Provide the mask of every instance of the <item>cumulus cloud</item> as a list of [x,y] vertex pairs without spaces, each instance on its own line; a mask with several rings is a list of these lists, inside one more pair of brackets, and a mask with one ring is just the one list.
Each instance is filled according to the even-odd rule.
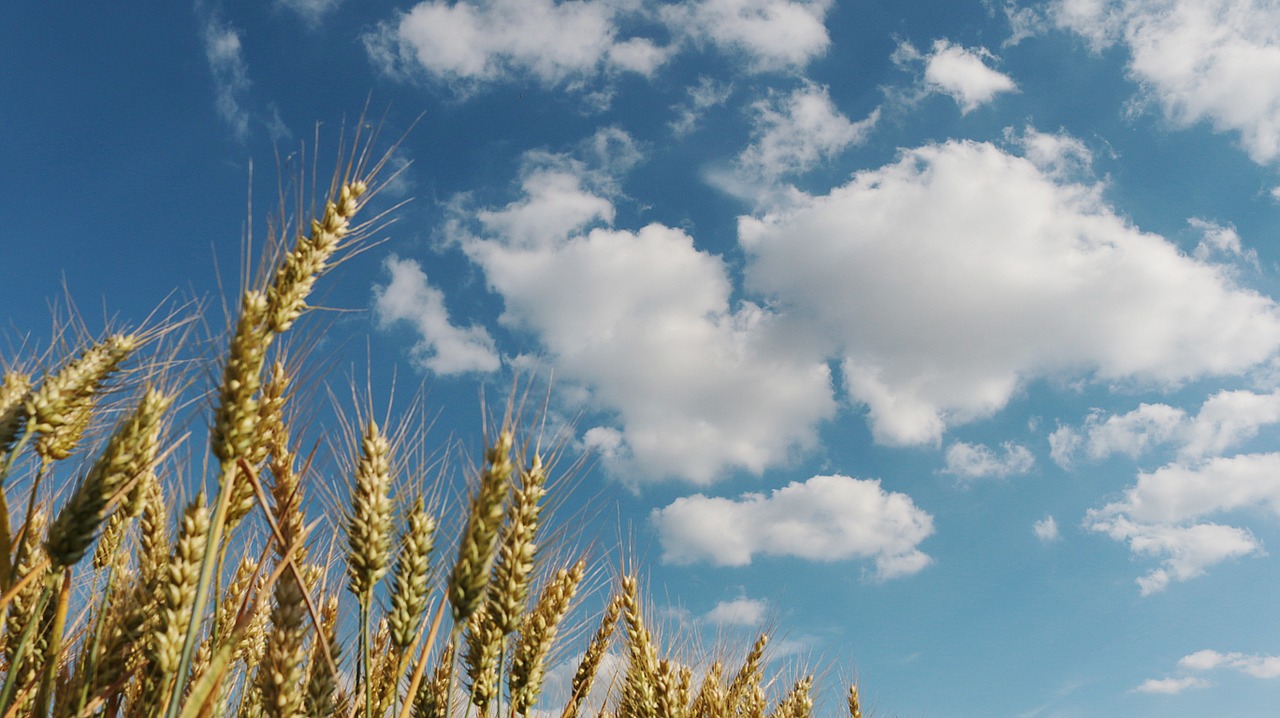
[[879,118],[879,109],[863,120],[852,122],[833,105],[826,86],[807,84],[785,96],[776,96],[754,103],[752,109],[755,115],[753,141],[736,159],[736,169],[739,175],[749,182],[772,183],[784,175],[799,174],[811,169],[823,160],[833,158],[848,147],[864,142]]
[[917,548],[933,531],[932,516],[915,506],[908,495],[884,490],[878,480],[861,480],[839,475],[819,476],[772,491],[769,495],[748,492],[735,500],[697,495],[681,498],[653,513],[651,518],[658,531],[665,562],[684,564],[706,561],[719,565],[738,566],[750,564],[757,555],[788,556],[818,561],[874,559],[876,578],[887,579],[916,573],[932,561]]
[[614,212],[607,182],[597,177],[598,157],[591,162],[532,154],[522,180],[522,197],[504,207],[476,211],[454,223],[451,232],[505,303],[504,324],[531,333],[554,363],[560,381],[583,387],[590,406],[616,418],[616,424],[589,428],[583,441],[601,453],[613,473],[629,480],[673,476],[707,484],[731,466],[758,473],[816,442],[816,423],[835,414],[830,372],[821,356],[795,352],[780,316],[753,302],[730,302],[734,287],[722,258],[698,249],[690,234],[655,223],[633,231],[609,228]]
[[1280,517],[1280,453],[1260,453],[1172,463],[1154,471],[1139,473],[1137,482],[1126,490],[1120,499],[1086,513],[1084,527],[1127,543],[1135,555],[1162,559],[1159,567],[1137,580],[1144,596],[1162,590],[1174,581],[1183,581],[1203,575],[1211,565],[1263,552],[1262,545],[1248,529],[1202,521],[1208,517],[1248,509],[1260,510]]
[[216,14],[210,13],[204,16],[202,30],[206,60],[213,78],[216,96],[216,107],[220,117],[229,125],[237,139],[244,140],[248,135],[250,114],[244,103],[250,86],[247,64],[244,58],[241,37],[238,30],[223,21]]
[[830,41],[824,22],[832,0],[688,0],[683,2],[662,6],[660,15],[672,33],[688,41],[710,45],[723,52],[742,55],[748,60],[748,69],[755,71],[799,70],[826,51]]
[[768,604],[763,600],[742,597],[729,601],[720,601],[702,618],[708,622],[715,625],[744,626],[758,626],[762,623]]
[[1009,442],[1002,443],[1002,453],[998,454],[987,446],[957,441],[950,445],[945,453],[946,463],[944,473],[952,474],[964,479],[976,479],[992,477],[1001,478],[1012,475],[1028,473],[1034,465],[1034,457],[1026,447]]
[[1060,532],[1056,520],[1050,515],[1037,522],[1033,525],[1033,530],[1037,538],[1046,543],[1057,541],[1060,537]]
[[775,305],[807,330],[809,340],[824,353],[841,357],[845,389],[853,400],[866,405],[875,438],[884,444],[938,444],[945,429],[1002,409],[1019,386],[1032,378],[1068,375],[1169,384],[1203,376],[1239,374],[1273,356],[1280,344],[1280,312],[1273,301],[1236,283],[1227,268],[1189,258],[1163,238],[1132,227],[1103,200],[1098,186],[1071,182],[989,143],[951,141],[905,151],[896,163],[863,172],[826,195],[803,198],[790,206],[739,220],[739,240],[747,255],[747,289],[775,298]]
[[1050,435],[1051,458],[1062,467],[1069,467],[1080,454],[1096,461],[1119,453],[1135,459],[1162,445],[1175,444],[1180,459],[1186,461],[1219,455],[1257,436],[1262,427],[1280,423],[1280,391],[1264,394],[1243,390],[1225,390],[1208,397],[1194,416],[1179,408],[1164,404],[1141,404],[1138,408],[1123,414],[1108,415],[1100,411],[1092,411],[1081,428],[1060,427]]
[[1208,121],[1217,131],[1237,133],[1244,150],[1257,163],[1270,163],[1280,157],[1280,36],[1280,8],[1273,3],[1233,2],[1226,0],[1056,0],[1050,13],[1057,25],[1085,37],[1096,50],[1121,42],[1129,53],[1128,72],[1141,85],[1146,96],[1159,105],[1168,120],[1186,126]]
[[1244,248],[1242,240],[1234,226],[1229,224],[1224,225],[1199,218],[1190,218],[1187,223],[1193,228],[1201,232],[1202,238],[1192,253],[1197,259],[1206,260],[1220,256],[1229,259],[1238,259],[1256,269],[1260,267],[1256,250]]
[[391,256],[383,265],[391,275],[391,283],[376,288],[375,310],[381,326],[386,327],[401,321],[410,322],[421,336],[413,351],[415,359],[426,369],[436,374],[449,375],[467,372],[489,372],[500,368],[500,362],[493,339],[483,327],[474,326],[461,328],[452,324],[444,304],[444,293],[429,284],[428,278],[417,262]]
[[923,63],[922,90],[917,98],[933,93],[945,94],[953,99],[960,107],[963,114],[967,114],[982,105],[990,102],[999,94],[1016,91],[1016,85],[1010,77],[990,67],[986,63],[996,61],[995,56],[985,48],[966,48],[952,43],[942,38],[933,42],[932,52],[924,56],[911,43],[902,42],[893,55],[894,62],[903,66],[913,63]]
[[620,38],[618,23],[624,9],[620,3],[597,0],[558,3],[553,0],[477,0],[450,2],[431,0],[417,4],[393,22],[385,22],[363,38],[372,61],[388,74],[411,77],[420,74],[466,89],[496,82],[530,78],[547,87],[580,86],[605,74],[625,71],[650,76],[667,60],[669,51],[642,37]]

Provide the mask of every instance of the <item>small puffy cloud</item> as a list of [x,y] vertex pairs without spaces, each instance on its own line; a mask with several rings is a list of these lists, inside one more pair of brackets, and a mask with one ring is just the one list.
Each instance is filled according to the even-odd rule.
[[819,561],[874,559],[876,578],[887,579],[916,573],[932,561],[917,546],[933,532],[932,516],[915,506],[908,495],[884,490],[878,480],[861,480],[839,475],[814,477],[802,483],[794,482],[767,495],[749,492],[736,500],[698,495],[681,498],[651,514],[659,534],[665,562],[684,564],[706,561],[719,565],[738,566],[750,564],[756,555],[787,556]]
[[1280,7],[1273,3],[1229,2],[1214,0],[1056,0],[1050,13],[1057,25],[1085,37],[1096,50],[1121,42],[1129,52],[1128,74],[1141,85],[1146,96],[1159,105],[1167,119],[1185,126],[1207,121],[1218,131],[1236,133],[1250,158],[1261,164],[1274,162],[1280,154],[1280,48]]
[[1192,688],[1203,688],[1209,686],[1209,682],[1204,679],[1196,677],[1183,677],[1181,678],[1148,679],[1133,690],[1137,692],[1175,695]]
[[1033,525],[1033,530],[1037,538],[1046,543],[1057,541],[1060,537],[1060,532],[1056,520],[1050,515],[1037,522]]
[[736,159],[736,169],[743,178],[770,184],[785,175],[798,174],[811,169],[823,160],[833,158],[848,147],[864,142],[878,119],[879,110],[859,122],[852,122],[834,107],[826,87],[808,84],[785,96],[775,96],[755,103],[752,108],[755,114],[753,143]]
[[244,105],[250,84],[239,31],[223,21],[214,13],[204,17],[202,30],[206,60],[213,78],[216,96],[216,107],[220,116],[231,128],[237,139],[243,140],[248,136],[250,113]]
[[705,621],[717,625],[744,626],[757,626],[761,624],[766,612],[767,606],[766,601],[743,597],[728,601],[719,602],[703,617]]
[[426,369],[440,375],[496,371],[501,365],[492,338],[484,328],[475,326],[461,328],[452,324],[444,304],[444,293],[432,286],[417,262],[392,256],[383,264],[391,275],[391,283],[375,288],[375,309],[380,325],[386,327],[401,321],[410,322],[421,336],[413,351],[416,360]]
[[1080,428],[1059,427],[1050,437],[1052,459],[1067,468],[1080,453],[1095,461],[1116,454],[1123,454],[1135,459],[1162,445],[1176,444],[1180,459],[1185,461],[1217,456],[1257,436],[1262,427],[1280,423],[1280,391],[1264,394],[1243,390],[1225,390],[1208,397],[1193,417],[1181,409],[1164,404],[1143,404],[1127,413],[1108,416],[1098,411],[1092,412]]
[[1235,227],[1229,224],[1224,225],[1198,218],[1193,218],[1187,221],[1191,227],[1202,233],[1202,238],[1192,253],[1197,259],[1208,260],[1218,256],[1239,259],[1255,268],[1260,267],[1256,249],[1244,249],[1242,241]]
[[1091,169],[1094,155],[1081,140],[1070,135],[1063,131],[1056,133],[1041,132],[1029,126],[1016,136],[1011,129],[1006,129],[1006,137],[1016,143],[1023,151],[1023,156],[1043,172],[1056,178],[1067,179],[1086,175]]
[[1026,447],[1009,442],[1002,443],[1002,453],[998,454],[990,448],[981,444],[972,444],[956,441],[948,447],[945,455],[946,461],[945,473],[956,475],[963,480],[993,477],[1000,478],[1029,472],[1034,465],[1034,457]]
[[691,42],[710,45],[723,52],[744,55],[751,71],[799,70],[826,51],[831,41],[823,21],[832,4],[831,0],[688,0],[663,6],[659,15],[674,35]]
[[938,444],[946,428],[997,412],[1023,383],[1038,377],[1084,376],[1097,380],[1173,384],[1197,377],[1241,374],[1274,356],[1280,345],[1280,310],[1271,299],[1237,284],[1228,268],[1187,257],[1166,239],[1134,228],[1104,201],[1098,186],[1071,182],[1041,169],[1033,162],[986,143],[951,141],[905,151],[896,163],[857,173],[851,182],[821,196],[803,197],[783,208],[739,220],[739,241],[747,255],[747,289],[775,298],[774,306],[794,317],[817,351],[841,357],[846,392],[866,407],[875,439],[886,444]]
[[1085,526],[1091,530],[1105,533],[1115,540],[1127,542],[1132,553],[1139,556],[1161,558],[1161,566],[1136,580],[1142,596],[1146,596],[1164,590],[1172,582],[1186,581],[1203,575],[1209,567],[1228,560],[1240,558],[1261,551],[1261,545],[1251,533],[1244,529],[1212,523],[1201,523],[1185,526],[1166,524],[1146,524],[1136,523],[1124,517],[1091,510],[1086,517]]
[[986,64],[995,57],[984,48],[971,49],[952,44],[945,40],[937,40],[926,60],[924,79],[928,85],[951,97],[960,105],[962,113],[967,113],[994,99],[996,95],[1016,90],[1016,85],[1010,77],[991,68]]
[[725,103],[733,92],[733,84],[716,82],[712,77],[700,76],[697,84],[687,89],[687,100],[674,107],[677,117],[668,124],[672,131],[677,137],[682,137],[691,133],[708,110]]
[[451,2],[432,0],[418,4],[392,22],[384,23],[363,38],[372,62],[391,75],[412,76],[420,74],[464,88],[529,77],[547,87],[578,86],[611,72],[624,71],[650,75],[666,61],[668,52],[644,38],[618,38],[618,20],[623,8],[617,3],[598,0],[559,3],[552,0],[475,0]]
[[934,41],[930,54],[925,55],[908,42],[901,42],[892,57],[894,63],[904,68],[921,62],[924,68],[920,86],[915,93],[905,96],[910,103],[934,93],[944,94],[952,98],[960,107],[963,114],[967,114],[982,105],[992,101],[999,94],[1016,91],[1016,85],[1010,77],[991,68],[987,63],[997,58],[985,48],[965,48],[943,39]]

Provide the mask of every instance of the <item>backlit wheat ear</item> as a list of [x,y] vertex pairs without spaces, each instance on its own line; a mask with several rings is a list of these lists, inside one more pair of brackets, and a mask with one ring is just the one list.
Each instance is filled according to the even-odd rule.
[[335,663],[339,660],[341,645],[337,639],[337,630],[339,601],[336,596],[331,596],[323,603],[320,632],[313,643],[309,664],[309,674],[304,702],[304,715],[308,718],[323,718],[333,715],[338,715],[335,710],[337,679],[324,659],[324,653],[320,641],[327,642],[331,657]]
[[810,693],[814,677],[810,675],[798,681],[791,690],[779,703],[772,715],[778,718],[811,718],[813,703]]
[[352,492],[352,513],[347,529],[349,590],[366,601],[374,586],[386,574],[389,554],[392,507],[389,491],[392,482],[389,441],[380,431],[376,423],[370,422],[366,428],[361,443],[361,454],[356,466]]
[[431,679],[422,682],[413,700],[412,718],[446,718],[447,695],[454,659],[454,643],[448,643],[438,658]]
[[341,242],[351,231],[350,222],[363,204],[362,199],[368,188],[363,180],[342,185],[335,200],[327,202],[323,217],[312,221],[309,236],[299,236],[295,247],[286,254],[275,275],[273,283],[268,292],[269,306],[268,315],[269,329],[275,333],[287,331],[306,308],[306,299],[311,292],[317,277],[324,272],[333,254],[339,249]]
[[644,623],[640,605],[637,582],[634,576],[624,576],[622,580],[623,614],[626,626],[629,660],[624,679],[622,695],[618,708],[618,718],[657,718],[657,702],[655,682],[657,667],[656,651],[650,634]]
[[27,418],[25,402],[31,387],[30,376],[24,373],[14,371],[6,372],[0,385],[0,461],[12,449]]
[[731,711],[740,709],[743,702],[754,700],[753,687],[758,688],[761,681],[761,673],[763,653],[768,644],[769,638],[767,634],[761,634],[753,645],[742,665],[731,683],[727,692],[728,707]]
[[861,710],[859,692],[857,685],[853,683],[848,690],[847,703],[850,715],[850,718],[862,718],[862,714]]
[[493,580],[488,593],[494,620],[499,631],[505,636],[519,629],[529,591],[529,580],[537,547],[536,539],[546,476],[540,456],[535,455],[529,468],[521,472],[521,486],[512,492],[512,500],[508,510],[507,527],[495,563]]
[[568,569],[561,569],[544,589],[533,612],[527,616],[513,655],[509,685],[513,710],[524,716],[532,708],[541,692],[545,673],[545,663],[553,645],[560,625],[586,572],[586,561],[581,559]]
[[157,389],[148,389],[134,413],[111,438],[100,457],[74,492],[50,527],[46,548],[55,569],[77,563],[92,542],[108,508],[109,501],[128,482],[150,469],[158,450],[158,440],[164,414],[172,398]]
[[654,676],[654,690],[658,716],[665,718],[684,718],[689,704],[688,696],[691,671],[669,659],[663,659],[658,662],[658,666]]
[[257,436],[259,415],[258,394],[261,384],[266,351],[270,342],[264,323],[268,308],[266,294],[258,291],[246,291],[242,297],[240,313],[231,339],[216,407],[211,442],[211,450],[227,472],[238,458],[248,458]]
[[513,470],[510,454],[513,442],[511,430],[503,430],[494,444],[486,451],[486,466],[482,472],[478,492],[472,501],[469,516],[461,538],[458,559],[454,566],[448,585],[448,595],[457,632],[480,606],[492,566],[503,517],[503,498]]
[[481,715],[488,714],[488,707],[498,692],[498,676],[499,662],[502,658],[502,634],[494,619],[490,605],[486,604],[469,619],[464,639],[465,650],[463,660],[471,702],[478,708]]
[[210,525],[210,515],[201,495],[184,510],[181,532],[160,588],[158,624],[151,640],[150,665],[141,701],[149,707],[165,704],[170,683],[179,666],[184,639],[189,623],[197,618],[193,616],[195,592]]
[[13,664],[19,638],[32,621],[44,621],[44,612],[37,612],[37,605],[43,591],[44,578],[49,574],[48,564],[43,562],[42,538],[47,520],[47,511],[40,506],[27,521],[20,553],[22,557],[14,567],[13,577],[15,582],[33,573],[37,574],[11,601],[5,622],[6,628],[5,663],[10,671],[22,671],[22,686],[35,680],[37,668],[43,656],[39,643],[27,649],[18,667]]
[[689,711],[692,718],[717,718],[726,714],[727,697],[722,680],[723,666],[721,662],[715,661],[712,665],[704,679],[692,703]]
[[581,706],[588,696],[611,637],[616,628],[624,599],[619,593],[611,599],[605,611],[600,624],[587,649],[572,680],[570,698],[561,718],[576,718]]
[[109,375],[115,371],[137,344],[137,338],[130,334],[115,334],[85,350],[80,356],[66,364],[54,374],[44,379],[40,386],[26,400],[25,412],[29,416],[27,430],[37,435],[36,453],[47,460],[64,460],[74,449],[88,424],[98,392]]
[[427,512],[423,498],[419,495],[410,512],[401,541],[399,557],[394,570],[391,592],[392,608],[389,618],[393,643],[402,651],[408,648],[414,641],[427,604],[428,590],[427,582],[430,569],[430,558],[434,543],[435,521]]

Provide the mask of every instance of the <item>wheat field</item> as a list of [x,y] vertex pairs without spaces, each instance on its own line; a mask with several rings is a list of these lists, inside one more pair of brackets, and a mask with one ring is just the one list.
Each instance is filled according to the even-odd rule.
[[[334,427],[301,426],[295,385],[308,369],[308,352],[284,338],[307,311],[318,280],[346,256],[364,248],[383,217],[361,218],[385,181],[370,138],[358,138],[327,186],[313,188],[314,201],[267,241],[256,272],[247,272],[221,347],[196,370],[173,358],[200,318],[179,311],[93,336],[81,329],[61,331],[49,351],[0,357],[0,611],[0,718],[98,716],[284,718],[343,716],[415,718],[597,715],[624,718],[805,718],[814,712],[814,675],[766,675],[768,633],[738,656],[726,649],[700,657],[687,647],[667,645],[647,619],[640,569],[616,567],[587,547],[561,546],[548,553],[541,532],[556,463],[511,408],[488,429],[462,501],[439,501],[448,491],[398,480],[405,456],[423,454],[416,433],[392,430],[356,406]],[[327,488],[302,430],[328,434],[347,474]],[[568,699],[549,706],[542,690],[553,661],[576,658]],[[581,595],[587,576],[609,576],[598,612],[590,616]],[[855,684],[838,712],[862,716]],[[321,523],[341,527],[332,541],[315,529]],[[613,677],[601,670],[611,656],[619,667]]]

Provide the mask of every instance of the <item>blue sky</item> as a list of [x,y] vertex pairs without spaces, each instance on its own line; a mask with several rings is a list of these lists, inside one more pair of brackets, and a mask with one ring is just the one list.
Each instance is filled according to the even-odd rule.
[[515,374],[553,379],[551,417],[573,421],[571,448],[597,457],[562,512],[593,499],[601,537],[621,536],[646,562],[657,609],[685,631],[745,643],[762,620],[780,627],[775,659],[830,667],[819,710],[838,712],[840,683],[856,675],[879,716],[1267,716],[1280,699],[1280,563],[1280,443],[1280,8],[1247,0],[955,0],[911,3],[814,0],[481,0],[404,3],[280,0],[270,3],[9,3],[0,14],[0,171],[5,219],[0,235],[0,296],[11,337],[40,332],[65,285],[90,327],[140,321],[174,290],[219,304],[219,276],[234,287],[247,215],[259,235],[276,193],[276,164],[295,172],[319,128],[321,157],[369,99],[388,139],[407,132],[392,159],[403,171],[380,202],[407,201],[377,247],[344,263],[325,284],[326,315],[331,364],[385,386],[423,383],[441,415],[436,434],[475,434],[479,388],[501,397]]

